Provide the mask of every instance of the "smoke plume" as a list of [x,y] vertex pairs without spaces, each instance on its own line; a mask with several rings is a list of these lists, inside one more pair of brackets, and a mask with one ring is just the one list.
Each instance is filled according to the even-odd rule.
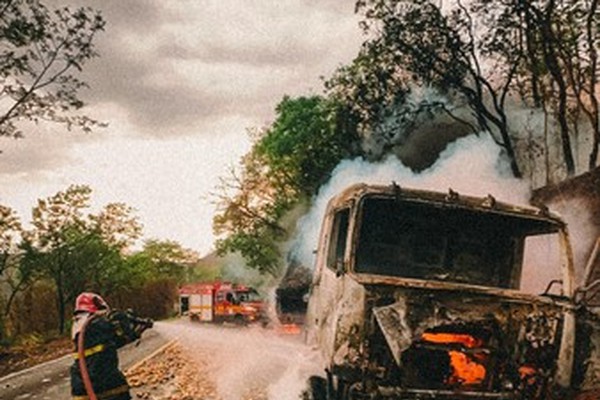
[[433,165],[419,173],[414,172],[399,161],[396,157],[392,156],[379,163],[371,163],[359,158],[352,160],[344,160],[335,169],[329,182],[321,188],[310,211],[299,220],[297,232],[293,246],[295,256],[304,266],[312,267],[314,260],[314,251],[317,247],[320,225],[324,215],[327,203],[331,197],[354,183],[387,184],[394,182],[403,187],[447,192],[449,188],[462,194],[481,196],[491,194],[498,200],[527,206],[530,195],[529,185],[525,181],[516,179],[511,175],[508,164],[502,154],[501,148],[485,133],[478,136],[472,135],[459,139],[447,146]]

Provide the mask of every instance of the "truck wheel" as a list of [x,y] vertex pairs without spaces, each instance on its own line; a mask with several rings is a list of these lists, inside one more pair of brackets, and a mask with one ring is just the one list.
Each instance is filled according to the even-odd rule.
[[311,376],[307,382],[307,388],[302,392],[301,397],[302,400],[327,400],[327,384],[325,378],[317,376]]

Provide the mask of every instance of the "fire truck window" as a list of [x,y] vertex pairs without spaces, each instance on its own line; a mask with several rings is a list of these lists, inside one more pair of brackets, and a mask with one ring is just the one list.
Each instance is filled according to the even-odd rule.
[[189,310],[189,298],[188,296],[182,297],[184,296],[180,297],[180,313],[183,314],[187,313]]
[[347,239],[349,220],[349,209],[343,209],[336,212],[333,223],[329,244],[328,251],[327,265],[331,270],[336,270],[338,265],[343,262]]
[[235,298],[234,297],[232,293],[230,292],[229,291],[226,295],[226,300],[231,303],[234,303]]

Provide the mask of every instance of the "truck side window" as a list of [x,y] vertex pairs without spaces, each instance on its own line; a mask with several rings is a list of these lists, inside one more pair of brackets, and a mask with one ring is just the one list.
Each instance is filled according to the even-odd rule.
[[327,267],[335,271],[338,264],[343,262],[344,254],[346,246],[347,240],[350,210],[346,208],[336,212],[334,217],[328,249],[327,263]]
[[233,294],[234,293],[228,292],[226,295],[226,300],[231,303],[235,303],[235,298]]

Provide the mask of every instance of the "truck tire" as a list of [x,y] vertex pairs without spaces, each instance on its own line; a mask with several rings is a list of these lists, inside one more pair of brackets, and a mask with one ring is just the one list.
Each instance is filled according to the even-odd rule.
[[317,376],[311,376],[307,381],[307,385],[306,389],[302,392],[301,397],[302,400],[327,400],[327,383],[325,378]]

